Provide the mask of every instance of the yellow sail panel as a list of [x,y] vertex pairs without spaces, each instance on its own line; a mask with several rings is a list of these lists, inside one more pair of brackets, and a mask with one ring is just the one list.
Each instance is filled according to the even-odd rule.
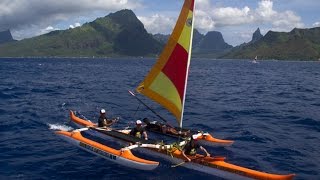
[[156,102],[157,102],[162,105],[165,104],[166,106],[163,105],[165,107],[168,109],[170,109],[170,112],[177,118],[175,119],[180,119],[181,117],[181,110],[178,109],[177,106],[163,98],[163,97],[153,91],[149,89],[145,90],[143,94]]
[[178,43],[183,46],[186,51],[189,52],[190,40],[191,36],[190,36],[192,29],[192,18],[193,14],[192,11],[189,11],[188,17],[182,32],[179,38]]
[[193,27],[193,18],[194,0],[185,0],[185,1],[176,24],[174,29],[165,47],[158,60],[149,73],[136,89],[140,93],[160,104],[171,112],[177,119],[182,127],[182,117],[184,106],[185,92],[190,61],[190,56]]
[[171,81],[165,74],[161,73],[159,73],[159,75],[157,77],[150,86],[149,88],[155,93],[156,93],[160,96],[159,100],[158,98],[153,98],[156,102],[165,101],[170,104],[177,108],[178,111],[181,112],[181,100],[178,92],[175,86]]

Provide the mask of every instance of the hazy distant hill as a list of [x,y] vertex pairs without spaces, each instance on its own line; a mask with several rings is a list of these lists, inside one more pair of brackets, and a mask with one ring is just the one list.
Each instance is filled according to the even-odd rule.
[[200,33],[197,29],[194,29],[193,34],[193,48],[200,46],[199,45],[199,44],[204,37],[204,35]]
[[99,18],[94,21],[73,29],[54,31],[47,34],[32,38],[6,44],[0,46],[0,56],[117,56],[121,55],[130,56],[138,56],[155,55],[160,51],[163,45],[153,38],[153,36],[147,32],[142,24],[131,10],[122,10],[115,13],[112,13],[105,17]]
[[[192,42],[193,48],[193,54],[191,54],[195,57],[207,57],[214,58],[228,51],[229,50],[233,47],[225,42],[221,33],[216,31],[211,31],[209,32],[205,35],[201,34],[197,29],[194,29],[193,36],[193,44]],[[156,34],[155,33],[154,38],[157,39],[160,43],[165,44],[168,40],[170,35]]]
[[170,36],[171,35],[166,35],[158,33],[153,35],[154,39],[155,39],[161,43],[164,44],[166,44]]
[[307,29],[298,29],[296,28],[291,31],[287,33],[283,32],[277,32],[269,31],[266,35],[255,42],[247,45],[235,48],[231,52],[221,57],[228,58],[251,59],[258,55],[258,59],[268,59],[291,60],[318,60],[320,57],[320,27],[315,28]]
[[1,31],[0,34],[0,44],[6,43],[9,42],[15,41],[13,38],[11,33],[10,30],[4,30],[6,31]]
[[209,31],[208,33],[200,38],[199,42],[194,44],[193,47],[193,52],[194,56],[201,57],[206,57],[215,58],[227,52],[232,49],[233,46],[230,45],[225,42],[223,37],[221,33],[216,31]]

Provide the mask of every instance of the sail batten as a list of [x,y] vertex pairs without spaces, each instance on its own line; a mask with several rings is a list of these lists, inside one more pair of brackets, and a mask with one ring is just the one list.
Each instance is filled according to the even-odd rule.
[[187,81],[188,73],[190,63],[192,40],[194,11],[194,0],[185,0],[184,4],[181,10],[179,17],[172,33],[158,60],[146,77],[143,82],[140,83],[136,90],[140,93],[160,104],[172,113],[176,118],[181,128],[183,115]]

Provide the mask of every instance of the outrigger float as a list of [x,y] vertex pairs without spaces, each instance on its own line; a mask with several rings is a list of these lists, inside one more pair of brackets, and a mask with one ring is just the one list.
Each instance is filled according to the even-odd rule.
[[[143,159],[135,156],[130,150],[137,150],[143,152],[147,152],[151,155],[158,156],[176,164],[175,166],[181,166],[217,176],[227,179],[251,179],[274,180],[289,180],[294,178],[295,174],[282,175],[266,173],[242,167],[225,162],[226,157],[208,157],[198,154],[194,156],[188,156],[192,162],[186,162],[186,160],[182,155],[182,148],[188,142],[186,140],[172,144],[165,144],[162,142],[156,142],[148,140],[144,140],[128,135],[129,130],[113,130],[110,128],[100,128],[90,121],[85,120],[75,116],[73,112],[70,112],[71,120],[79,126],[84,127],[70,132],[64,131],[57,131],[56,133],[69,142],[87,151],[119,164],[129,167],[144,170],[154,170],[159,164],[159,162]],[[195,0],[185,0],[177,22],[171,35],[164,49],[155,65],[136,89],[137,92],[158,103],[174,115],[179,125],[178,130],[182,130],[183,116],[188,75],[191,56],[192,39],[193,33]],[[117,150],[106,145],[95,141],[83,135],[88,132],[95,132],[92,134],[102,137],[107,137],[124,143],[125,147]],[[191,132],[200,142],[208,144],[231,145],[234,141],[216,139],[208,133],[195,132]],[[133,143],[133,145],[128,146],[129,143]]]

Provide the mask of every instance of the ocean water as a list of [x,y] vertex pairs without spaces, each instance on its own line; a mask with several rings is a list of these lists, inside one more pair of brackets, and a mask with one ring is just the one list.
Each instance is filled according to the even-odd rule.
[[[134,120],[146,117],[156,118],[126,92],[135,88],[143,78],[155,61],[154,59],[52,59],[0,59],[0,179],[196,179],[220,179],[216,177],[180,167],[172,168],[170,163],[160,159],[161,166],[153,171],[139,171],[114,164],[106,160],[86,152],[64,141],[54,134],[55,129],[71,130],[77,128],[69,121],[68,110],[74,110],[84,118],[97,121],[99,108],[106,108],[110,116],[121,117],[117,127],[133,126]],[[214,155],[227,157],[227,162],[267,172],[283,174],[292,173],[297,174],[296,179],[320,179],[320,62],[262,61],[256,64],[243,60],[208,60],[194,59],[191,64],[185,108],[184,127],[208,131],[218,138],[236,140],[231,147],[206,148]],[[141,96],[141,98],[174,124],[175,122],[165,110]]]

